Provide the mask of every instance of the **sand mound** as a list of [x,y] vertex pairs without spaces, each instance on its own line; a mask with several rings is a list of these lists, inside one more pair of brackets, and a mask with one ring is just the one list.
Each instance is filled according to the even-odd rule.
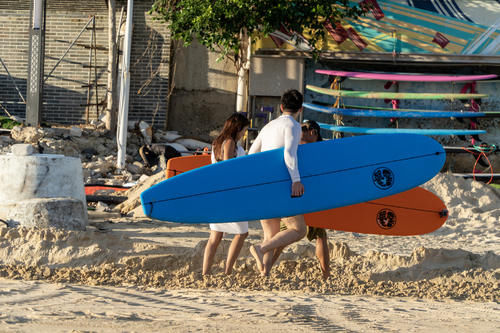
[[230,244],[230,240],[223,240],[217,251],[211,276],[203,277],[201,273],[201,264],[206,240],[199,241],[194,247],[174,251],[156,242],[146,243],[110,233],[44,230],[14,229],[1,228],[0,232],[2,241],[0,255],[4,259],[0,269],[0,277],[31,279],[44,279],[55,282],[67,282],[94,285],[131,285],[166,288],[220,288],[232,290],[252,290],[311,291],[326,293],[389,295],[435,298],[455,298],[499,301],[500,257],[492,252],[481,255],[462,250],[433,249],[421,248],[415,249],[411,256],[402,256],[373,251],[369,251],[362,255],[355,253],[344,243],[330,243],[332,277],[326,281],[322,279],[317,261],[314,257],[314,246],[310,243],[296,243],[286,251],[270,277],[264,278],[256,271],[255,264],[249,253],[250,242],[246,242],[232,276],[224,276],[224,264]]
[[0,257],[3,264],[34,266],[42,265],[51,268],[89,266],[100,265],[106,263],[119,263],[143,251],[152,252],[162,247],[157,244],[141,242],[135,242],[118,233],[105,233],[93,230],[83,231],[77,231],[59,230],[51,228],[47,229],[25,228],[10,228],[0,225]]
[[493,211],[496,212],[497,218],[500,211],[500,193],[490,186],[483,183],[445,173],[440,173],[422,186],[428,190],[434,193],[441,198],[446,205],[456,217],[460,217],[460,213],[470,209],[475,213],[489,212]]
[[0,277],[28,279],[44,279],[55,282],[69,282],[93,285],[128,285],[163,288],[219,288],[232,290],[305,291],[341,294],[403,296],[500,301],[500,221],[500,195],[487,185],[441,173],[423,186],[441,197],[451,214],[444,226],[431,234],[408,237],[397,237],[346,233],[329,231],[331,278],[324,282],[315,253],[314,243],[303,240],[287,248],[268,278],[261,277],[249,252],[249,246],[261,240],[261,231],[254,223],[231,276],[224,276],[224,265],[231,240],[224,239],[218,247],[211,276],[201,276],[202,257],[208,236],[208,227],[204,225],[186,225],[127,218],[92,223],[87,231],[71,231],[48,229],[9,228],[0,223]]

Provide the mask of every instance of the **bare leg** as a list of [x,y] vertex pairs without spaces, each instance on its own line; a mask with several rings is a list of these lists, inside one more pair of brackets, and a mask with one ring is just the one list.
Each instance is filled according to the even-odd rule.
[[264,232],[264,240],[261,245],[256,245],[251,247],[250,250],[252,254],[257,261],[258,268],[266,275],[268,274],[272,264],[273,250],[278,248],[285,247],[290,244],[301,239],[305,236],[307,230],[304,217],[301,215],[281,219],[287,225],[287,230],[278,232],[279,230],[279,219],[263,220],[261,222]]
[[330,270],[329,261],[330,261],[328,244],[327,237],[322,238],[318,237],[316,240],[316,255],[319,261],[321,270],[322,270],[323,275],[323,279],[327,280],[330,275]]
[[276,234],[270,239],[263,242],[260,247],[260,251],[263,253],[273,250],[277,248],[284,247],[303,238],[306,234],[307,230],[305,222],[303,215],[298,215],[291,217],[283,218],[282,220],[287,225],[287,229]]
[[[262,275],[268,275],[272,264],[272,252],[268,254],[262,253],[260,250],[260,245],[252,245],[250,248],[250,252],[256,260],[258,269]],[[261,225],[264,233],[263,240],[264,242],[271,239],[275,234],[279,232],[280,226],[280,219],[276,218],[272,219],[261,220]]]
[[[262,220],[261,223],[264,233],[264,242],[271,239],[279,232],[280,228],[280,223],[281,219],[276,219]],[[273,263],[272,260],[273,256],[273,252],[271,251],[263,254],[263,268],[261,272],[263,276],[268,276],[270,272]]]
[[209,238],[206,245],[204,254],[202,274],[204,275],[209,274],[214,258],[217,248],[221,241],[224,233],[212,230],[211,230]]
[[229,248],[227,257],[225,270],[225,274],[230,275],[232,272],[233,267],[236,260],[240,252],[245,240],[248,235],[248,231],[247,233],[234,235],[234,237]]
[[272,265],[271,263],[272,267],[276,262],[281,254],[285,247],[279,247],[281,248],[274,249],[273,254],[272,261]]

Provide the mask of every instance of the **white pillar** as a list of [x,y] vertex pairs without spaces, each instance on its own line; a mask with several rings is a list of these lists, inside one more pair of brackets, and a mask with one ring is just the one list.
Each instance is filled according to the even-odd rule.
[[130,76],[130,59],[132,35],[133,7],[133,0],[128,0],[125,35],[123,54],[123,62],[121,75],[120,96],[117,129],[117,144],[118,148],[117,161],[117,168],[122,170],[125,166],[126,147],[127,139],[127,126],[128,120],[129,98]]

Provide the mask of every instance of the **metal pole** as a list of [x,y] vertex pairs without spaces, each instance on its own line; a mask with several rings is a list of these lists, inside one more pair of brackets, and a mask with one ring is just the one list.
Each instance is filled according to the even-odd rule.
[[32,0],[30,14],[30,29],[29,33],[30,37],[27,89],[26,120],[26,124],[30,126],[38,126],[40,122],[43,98],[43,88],[44,58],[45,24],[46,0]]
[[[89,65],[88,80],[87,91],[86,112],[86,121],[87,125],[89,123],[90,109],[90,103],[91,99],[90,96],[92,87],[91,86],[92,66],[92,51],[93,39],[93,35],[91,32],[90,37],[89,46]],[[93,19],[92,17],[89,21],[89,24]]]
[[24,98],[17,85],[15,81],[11,75],[7,67],[1,57],[0,56],[0,61],[7,73],[19,95],[24,104],[26,104],[26,100]]
[[133,6],[133,0],[128,0],[127,8],[125,40],[123,54],[123,61],[121,77],[120,94],[117,134],[117,145],[118,149],[117,160],[117,168],[122,170],[125,166],[125,161],[127,137],[127,127],[128,119],[129,99],[130,77],[129,69],[130,71],[130,59],[132,36]]
[[53,72],[64,58],[73,46],[77,41],[82,34],[91,22],[92,22],[93,18],[90,18],[86,25],[83,28],[77,36],[68,47],[64,53],[59,59],[47,76],[45,78],[44,82],[48,80]]

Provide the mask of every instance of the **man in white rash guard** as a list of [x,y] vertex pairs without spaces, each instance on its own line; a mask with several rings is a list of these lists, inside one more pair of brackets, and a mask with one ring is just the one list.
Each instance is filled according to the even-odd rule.
[[[280,108],[282,112],[281,116],[265,125],[262,129],[249,150],[249,154],[280,148],[284,147],[284,161],[288,169],[292,183],[291,191],[291,195],[297,197],[303,196],[304,188],[300,180],[300,176],[298,167],[297,150],[302,134],[301,127],[297,120],[302,110],[303,95],[297,90],[289,90],[282,95]],[[251,246],[250,251],[256,260],[259,271],[264,275],[268,275],[271,269],[274,250],[286,246],[303,238],[306,233],[306,225],[303,215],[296,216],[268,219],[261,220],[264,236],[263,242],[258,245]],[[280,231],[280,221],[283,221],[287,227],[287,230]]]

